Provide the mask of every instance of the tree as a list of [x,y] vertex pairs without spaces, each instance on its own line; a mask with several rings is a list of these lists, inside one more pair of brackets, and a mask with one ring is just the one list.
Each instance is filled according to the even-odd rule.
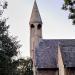
[[21,58],[17,60],[14,60],[13,65],[14,69],[14,73],[16,73],[13,75],[33,75],[33,69],[32,71],[33,66],[32,59],[28,58],[27,59]]
[[17,55],[18,52],[17,49],[20,48],[20,44],[19,46],[18,41],[16,41],[13,37],[9,37],[8,31],[9,25],[7,27],[6,22],[7,19],[3,18],[2,19],[3,11],[7,8],[7,4],[8,5],[6,1],[3,2],[2,0],[0,2],[2,1],[2,4],[1,2],[0,7],[2,7],[2,10],[0,10],[0,19],[1,17],[0,22],[0,75],[14,75],[13,72],[13,64],[12,57]]
[[62,9],[70,11],[69,12],[69,14],[68,18],[71,19],[72,19],[73,23],[74,26],[75,24],[75,0],[64,0],[64,5],[63,3]]
[[[18,41],[16,41],[16,38],[11,36],[12,37],[9,37],[8,28],[9,30],[9,25],[6,25],[6,23],[7,19],[3,18],[5,19],[1,19],[0,22],[0,75],[33,75],[32,67],[33,63],[32,65],[32,60],[30,58],[26,59],[21,58],[17,60],[13,59],[12,58],[12,57],[17,55],[18,52],[17,49],[20,48],[21,45],[18,44]],[[3,5],[0,6],[4,9],[2,10],[0,10],[0,15],[2,18],[2,15],[5,8],[6,10],[7,6],[7,2],[4,2]]]
[[[10,75],[6,73],[12,72],[10,71],[13,70],[9,68],[13,68],[11,67],[12,63],[12,57],[17,55],[18,51],[17,50],[20,46],[17,44],[18,42],[12,39],[8,36],[8,31],[7,30],[9,26],[7,26],[5,25],[5,21],[2,21],[0,24],[0,33],[1,31],[0,36],[0,40],[2,44],[1,46],[0,55],[0,62],[1,74],[2,72],[8,75]],[[5,71],[6,72],[4,72],[4,71]],[[2,74],[2,75],[3,75],[4,74]]]
[[24,74],[27,75],[33,75],[33,69],[32,71],[33,65],[32,59],[27,59],[26,63],[27,62],[28,63],[24,66],[26,66]]

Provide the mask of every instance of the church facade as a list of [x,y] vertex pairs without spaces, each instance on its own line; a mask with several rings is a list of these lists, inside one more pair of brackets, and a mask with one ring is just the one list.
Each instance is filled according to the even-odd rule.
[[75,75],[75,39],[42,39],[42,21],[38,8],[36,1],[36,0],[34,1],[34,5],[33,7],[31,16],[29,24],[30,26],[30,55],[33,61],[33,67],[34,75]]

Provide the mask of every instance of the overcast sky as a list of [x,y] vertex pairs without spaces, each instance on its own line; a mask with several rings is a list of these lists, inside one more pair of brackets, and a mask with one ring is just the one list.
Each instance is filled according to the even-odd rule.
[[[46,39],[74,39],[75,37],[75,26],[72,25],[71,20],[68,20],[68,12],[66,12],[62,10],[61,9],[63,2],[63,0],[37,0],[37,3],[39,10],[43,23],[43,38]],[[32,9],[34,2],[34,0],[7,0],[8,2],[8,9],[6,11],[7,17],[9,18],[8,21],[9,26],[10,24],[10,28],[9,30],[10,34],[14,36],[18,36],[18,40],[20,40],[20,44],[22,44],[22,47],[20,49],[22,57],[23,56],[30,56],[30,41],[29,37],[30,39],[29,23],[30,18]]]

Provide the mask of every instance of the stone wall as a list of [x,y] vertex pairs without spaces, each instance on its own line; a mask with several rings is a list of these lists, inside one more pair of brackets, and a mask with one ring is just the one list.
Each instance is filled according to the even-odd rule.
[[58,65],[59,71],[59,75],[65,75],[65,71],[63,61],[61,53],[60,46],[58,46]]

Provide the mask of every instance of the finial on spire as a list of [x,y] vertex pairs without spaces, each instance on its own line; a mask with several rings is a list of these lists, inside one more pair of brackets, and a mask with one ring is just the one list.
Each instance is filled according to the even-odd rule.
[[37,0],[33,1],[36,2],[36,1]]
[[34,3],[31,16],[29,24],[30,22],[30,24],[37,23],[41,23],[42,25],[42,22],[38,8],[36,1],[36,0],[34,2]]

